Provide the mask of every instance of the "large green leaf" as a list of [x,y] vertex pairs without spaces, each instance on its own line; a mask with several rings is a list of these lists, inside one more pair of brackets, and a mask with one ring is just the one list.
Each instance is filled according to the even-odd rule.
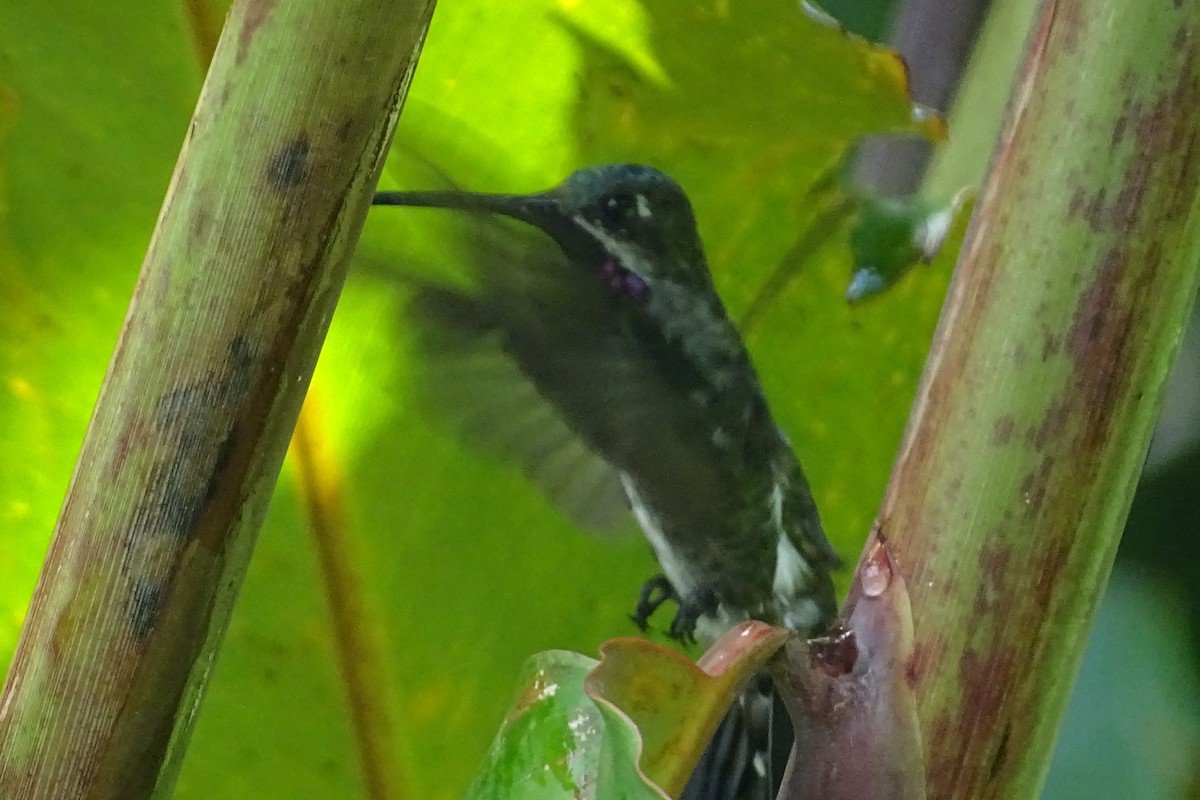
[[105,7],[75,2],[69,11],[32,2],[6,3],[0,38],[0,324],[0,415],[4,441],[0,454],[0,562],[6,569],[0,584],[0,662],[6,665],[99,387],[199,88],[200,73],[176,9],[155,2]]
[[[364,786],[405,786],[419,798],[460,797],[491,740],[520,664],[532,653],[560,647],[592,653],[602,640],[632,632],[626,616],[641,582],[656,570],[648,549],[635,535],[613,543],[580,536],[513,470],[472,453],[420,415],[410,402],[416,371],[401,311],[404,290],[374,269],[352,278],[334,322],[304,420],[325,458],[301,463],[310,506],[301,504],[292,467],[284,472],[177,790],[180,797],[352,796]],[[403,121],[390,181],[413,180],[414,153],[470,188],[519,191],[546,187],[581,163],[620,159],[650,162],[676,175],[693,196],[719,289],[736,317],[756,302],[762,311],[747,335],[774,407],[806,464],[835,545],[851,561],[866,532],[893,457],[948,274],[943,264],[913,273],[897,290],[858,310],[843,303],[850,254],[844,236],[834,235],[763,303],[755,299],[818,214],[816,189],[859,133],[914,124],[891,58],[803,16],[786,0],[733,4],[662,0],[593,4],[464,0],[439,8]],[[195,97],[201,74],[184,14],[150,1],[102,8],[79,2],[53,8],[19,0],[8,3],[0,40],[0,413],[5,436],[0,458],[0,665],[7,662]],[[386,269],[411,253],[398,215],[375,215],[363,237],[363,261]],[[432,227],[417,249],[428,262],[448,247]],[[367,698],[374,726],[346,711],[346,697]],[[336,504],[332,527],[313,526],[311,510]]]
[[1200,701],[1195,662],[1184,631],[1182,591],[1157,577],[1118,568],[1114,570],[1106,595],[1098,613],[1073,696],[1066,713],[1042,797],[1046,800],[1077,800],[1101,796],[1140,800],[1194,797],[1185,788],[1197,778],[1195,753],[1200,745]]

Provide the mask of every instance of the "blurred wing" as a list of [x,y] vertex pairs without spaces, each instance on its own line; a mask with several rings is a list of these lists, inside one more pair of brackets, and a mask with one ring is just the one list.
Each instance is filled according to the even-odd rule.
[[[450,419],[469,442],[517,463],[569,517],[592,530],[604,530],[630,514],[617,471],[637,471],[642,485],[653,494],[661,514],[685,531],[708,531],[736,498],[716,463],[704,410],[690,400],[689,386],[703,384],[704,376],[672,349],[679,345],[661,340],[661,327],[621,306],[608,288],[582,265],[570,261],[550,238],[533,227],[492,216],[469,214],[471,287],[467,290],[419,282],[411,309],[429,370],[424,384],[435,415]],[[692,536],[681,545],[703,548],[710,537]]]
[[[610,518],[613,498],[625,496],[616,482],[617,472],[637,472],[641,494],[652,495],[659,513],[681,531],[711,531],[736,498],[715,457],[705,409],[691,400],[691,388],[703,385],[705,378],[674,342],[663,340],[662,326],[627,305],[585,264],[570,260],[547,235],[530,226],[492,217],[476,217],[473,221],[472,288],[468,291],[423,292],[423,331],[440,333],[429,343],[442,350],[441,363],[464,363],[456,354],[475,353],[453,393],[477,408],[474,441],[502,441],[548,494],[576,518],[596,522]],[[700,551],[723,550],[699,535],[681,537],[680,546],[697,550],[689,558],[706,558]],[[486,374],[491,384],[486,390],[473,389],[475,378]],[[568,464],[573,480],[562,481]],[[508,398],[503,408],[495,407],[498,398]],[[563,502],[567,498],[588,498],[582,502]]]
[[484,301],[463,291],[427,284],[418,287],[410,306],[411,318],[416,325],[426,373],[422,381],[424,400],[431,414],[448,422],[468,445],[517,465],[572,522],[594,533],[612,532],[630,517],[629,507],[617,473],[572,431],[552,405],[546,401],[503,348],[503,333]]

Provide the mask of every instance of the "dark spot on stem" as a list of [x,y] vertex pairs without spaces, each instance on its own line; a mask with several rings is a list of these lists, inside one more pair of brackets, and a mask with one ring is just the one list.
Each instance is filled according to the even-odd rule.
[[1037,426],[1030,429],[1027,438],[1028,443],[1037,450],[1053,449],[1062,435],[1066,432],[1076,412],[1073,406],[1067,401],[1060,401],[1052,404],[1044,413],[1041,420]]
[[142,641],[151,633],[162,605],[163,593],[160,585],[143,580],[139,580],[134,583],[129,602],[129,611],[133,633],[137,640]]
[[244,335],[238,334],[231,339],[228,348],[228,359],[234,374],[242,374],[252,366],[255,356],[255,350],[249,338]]
[[205,493],[204,503],[212,499],[215,494],[226,468],[229,464],[239,442],[236,429],[231,430],[222,442],[213,467]]
[[190,234],[193,243],[196,243],[203,239],[207,233],[211,222],[211,212],[206,206],[201,206],[192,211],[189,228]]
[[236,416],[239,406],[253,385],[256,349],[250,336],[238,335],[231,338],[227,347],[227,362],[223,369],[210,371],[205,378],[166,392],[159,404],[152,421],[163,439],[172,443],[169,455],[153,465],[145,500],[134,515],[130,536],[161,535],[185,537],[190,534],[203,510],[214,494],[219,480],[232,458],[239,440]]
[[309,157],[311,148],[307,138],[303,136],[299,136],[281,148],[268,159],[267,176],[270,183],[279,190],[289,190],[304,182],[309,171]]
[[1011,440],[1015,425],[1015,420],[1011,414],[1004,414],[996,419],[993,428],[992,443],[996,445],[1005,445]]
[[1042,361],[1044,362],[1059,354],[1062,342],[1061,335],[1047,330],[1043,332]]

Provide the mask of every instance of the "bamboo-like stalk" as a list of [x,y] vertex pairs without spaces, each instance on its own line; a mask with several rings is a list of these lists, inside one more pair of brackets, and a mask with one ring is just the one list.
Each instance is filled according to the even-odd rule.
[[431,13],[434,0],[349,0],[345,2],[237,0],[228,18],[180,157],[110,368],[100,395],[0,703],[0,798],[132,798],[169,795],[211,665],[228,620],[389,142],[396,114]]
[[1008,109],[1008,117],[963,250],[901,451],[874,532],[885,537],[910,593],[916,640],[904,674],[917,696],[930,799],[1036,798],[1095,608],[1105,584],[1184,322],[1196,294],[1200,241],[1200,10],[1195,1],[1145,3],[1138,0],[1045,0]]

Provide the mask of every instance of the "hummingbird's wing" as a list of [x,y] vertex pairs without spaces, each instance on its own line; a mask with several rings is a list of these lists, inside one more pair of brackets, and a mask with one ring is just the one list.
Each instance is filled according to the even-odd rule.
[[[609,289],[593,264],[572,260],[554,240],[533,226],[480,213],[467,213],[467,283],[462,289],[418,283],[412,309],[429,374],[424,387],[440,417],[450,416],[467,439],[518,463],[571,518],[595,530],[629,513],[616,475],[637,474],[639,491],[663,522],[660,538],[696,573],[696,589],[706,589],[715,580],[754,586],[769,586],[775,551],[765,529],[742,530],[733,517],[741,503],[738,484],[713,444],[713,411],[694,398],[709,389],[712,378],[678,335]],[[742,350],[731,327],[728,346]]]
[[[722,419],[701,397],[711,394],[713,377],[706,371],[707,361],[689,350],[686,319],[661,319],[612,290],[589,261],[568,256],[556,241],[530,225],[511,229],[511,248],[486,252],[475,259],[476,299],[486,328],[497,333],[496,343],[578,438],[623,476],[635,476],[641,524],[656,545],[661,564],[665,551],[680,567],[673,581],[684,595],[711,589],[736,598],[742,586],[770,586],[775,550],[767,529],[740,526],[737,513],[742,504],[741,488],[728,460],[721,457],[713,429]],[[742,348],[730,326],[728,347]],[[664,298],[675,288],[660,285],[655,291]],[[678,580],[681,569],[694,573],[694,579]],[[679,301],[690,302],[690,293],[680,292]]]
[[607,533],[619,530],[630,517],[629,507],[617,473],[575,434],[505,352],[501,343],[503,334],[486,305],[466,291],[426,283],[418,287],[409,306],[427,374],[421,380],[423,400],[433,416],[446,420],[466,444],[516,465],[568,519],[592,533]]

